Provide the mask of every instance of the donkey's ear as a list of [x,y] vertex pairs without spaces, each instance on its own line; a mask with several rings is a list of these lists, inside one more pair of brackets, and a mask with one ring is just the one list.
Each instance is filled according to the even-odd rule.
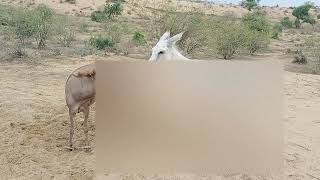
[[160,40],[167,40],[170,36],[170,32],[169,31],[165,32],[161,37]]
[[174,45],[177,41],[181,40],[182,37],[185,32],[182,32],[174,36],[169,39],[168,38],[168,42],[170,45]]

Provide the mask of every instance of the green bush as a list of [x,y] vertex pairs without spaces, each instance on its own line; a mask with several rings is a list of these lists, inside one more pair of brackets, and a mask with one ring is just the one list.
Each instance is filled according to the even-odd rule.
[[281,21],[281,25],[286,28],[293,28],[293,23],[294,22],[290,21],[289,17],[284,17]]
[[294,9],[292,13],[292,15],[296,17],[297,19],[296,18],[295,24],[296,28],[299,28],[300,26],[300,21],[301,23],[300,19],[301,20],[308,23],[312,23],[314,22],[310,16],[309,14],[309,10],[313,7],[313,4],[307,2],[306,4],[305,2],[305,4],[295,8]]
[[71,4],[75,4],[76,2],[76,0],[65,0],[65,2],[67,2]]
[[234,55],[238,53],[239,51],[243,46],[245,41],[245,37],[244,28],[239,24],[233,21],[224,21],[220,23],[218,27],[216,27],[213,33],[214,33],[213,41],[210,43],[216,51],[217,54],[222,56],[224,60],[225,59],[230,59],[234,57]]
[[292,13],[292,15],[296,17],[301,20],[304,20],[305,18],[310,16],[309,13],[309,11],[312,7],[313,6],[307,3],[305,4],[295,8],[294,9]]
[[249,10],[250,11],[254,8],[258,6],[258,4],[256,0],[244,0],[241,2],[241,6]]
[[249,29],[254,30],[265,33],[270,33],[271,29],[271,26],[269,22],[268,22],[264,13],[258,10],[251,13],[249,13],[242,17],[242,21]]
[[2,6],[4,7],[0,6],[0,26],[7,26],[12,25],[13,22],[12,15],[13,17],[12,13],[13,15],[13,9],[8,7]]
[[317,19],[320,19],[320,13],[318,16],[317,14]]
[[306,17],[303,21],[303,22],[308,23],[312,25],[313,25],[317,22],[316,21],[314,18],[310,17]]
[[104,12],[100,11],[95,11],[91,13],[91,20],[97,22],[101,22],[105,21],[106,17],[106,14]]
[[304,34],[312,34],[314,31],[314,29],[312,25],[308,23],[302,23],[301,26],[301,33]]
[[314,70],[318,75],[320,72],[320,36],[315,36],[314,34],[313,36],[306,38],[305,41],[306,48],[310,51],[312,56],[315,58],[315,63]]
[[105,6],[104,12],[109,19],[115,18],[114,17],[122,14],[123,10],[123,8],[121,2],[117,2],[113,4],[109,4]]
[[276,39],[280,38],[279,37],[279,35],[283,30],[283,26],[280,24],[278,23],[276,24],[272,27],[271,38]]
[[54,13],[53,10],[48,7],[44,5],[39,5],[34,11],[34,22],[36,26],[36,39],[38,43],[38,48],[42,48],[46,46],[46,42],[50,36],[52,32],[53,20]]
[[258,51],[262,49],[267,47],[270,42],[267,34],[256,31],[253,31],[249,29],[248,28],[245,32],[244,47],[248,52],[251,55],[253,55]]
[[104,36],[100,35],[96,37],[94,36],[92,36],[89,42],[91,43],[89,44],[99,50],[110,50],[115,47],[115,42],[113,41],[111,37],[107,36]]
[[295,52],[296,56],[295,54],[294,59],[292,62],[293,63],[302,64],[306,64],[307,62],[307,57],[306,57],[301,49],[300,49]]
[[145,36],[139,32],[135,32],[132,38],[133,42],[138,45],[142,45],[146,44]]
[[26,41],[32,38],[36,34],[37,30],[37,28],[34,22],[34,15],[32,11],[25,10],[21,9],[23,10],[18,10],[14,12],[13,11],[12,18],[9,20],[5,22],[9,23],[6,25],[9,25],[8,29],[7,29],[9,33],[12,33],[13,37],[19,41],[15,43],[15,46],[13,52],[14,55],[20,57],[26,55],[25,52]]
[[37,32],[37,27],[34,21],[34,15],[32,11],[24,10],[20,10],[22,11],[17,11],[13,18],[13,22],[12,23],[13,27],[12,27],[14,32],[16,36],[22,44],[24,43],[26,39],[33,37]]
[[69,18],[65,16],[61,16],[63,17],[58,17],[55,21],[55,35],[58,41],[62,46],[66,47],[70,47],[71,43],[75,40],[75,34],[74,30],[72,26]]

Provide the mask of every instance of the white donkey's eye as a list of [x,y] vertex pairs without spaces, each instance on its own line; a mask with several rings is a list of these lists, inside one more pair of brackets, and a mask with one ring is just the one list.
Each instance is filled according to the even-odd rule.
[[164,51],[160,51],[159,54],[160,56],[160,54],[164,54]]

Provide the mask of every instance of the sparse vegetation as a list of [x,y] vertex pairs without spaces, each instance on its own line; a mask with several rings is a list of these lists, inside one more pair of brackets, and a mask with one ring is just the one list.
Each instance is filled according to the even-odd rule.
[[253,31],[249,29],[248,28],[245,32],[244,45],[245,49],[249,52],[250,55],[254,55],[257,51],[267,47],[270,42],[268,41],[270,41],[267,34],[259,32],[260,31]]
[[314,29],[312,25],[307,23],[302,23],[300,27],[301,29],[301,33],[304,34],[308,34],[306,35],[312,34]]
[[107,19],[113,19],[113,18],[122,14],[123,8],[120,0],[115,2],[116,3],[106,4],[103,11],[99,10],[95,11],[91,13],[91,19],[92,21],[101,22],[105,21]]
[[269,34],[271,31],[271,26],[267,19],[266,18],[265,13],[259,10],[255,11],[254,11],[250,13],[249,13],[242,17],[242,22],[250,29],[256,31],[260,31],[258,32]]
[[58,41],[61,45],[65,47],[69,47],[71,44],[73,40],[74,42],[75,37],[75,33],[71,25],[70,20],[66,17],[65,16],[57,18],[55,25],[55,34]]
[[290,17],[284,17],[281,21],[281,25],[286,28],[293,28],[293,22],[288,18]]
[[67,2],[71,4],[75,4],[76,2],[76,0],[65,0],[65,2]]
[[275,24],[272,28],[271,37],[273,39],[279,39],[279,35],[283,30],[283,26],[280,24],[279,23]]
[[241,2],[241,6],[249,10],[250,11],[253,9],[258,6],[258,2],[255,0],[244,0]]
[[105,6],[104,12],[109,19],[110,17],[110,19],[122,14],[123,8],[121,2],[117,1],[119,2],[112,3],[114,4],[109,4]]
[[315,73],[319,74],[320,72],[320,37],[318,36],[313,35],[313,36],[306,38],[305,41],[306,48],[310,51],[312,57],[315,59],[314,68],[313,68]]
[[145,37],[142,33],[138,32],[135,32],[132,39],[135,44],[138,45],[144,45],[146,42]]
[[38,43],[38,48],[43,48],[46,46],[46,42],[51,34],[52,33],[53,17],[54,13],[53,10],[48,7],[44,5],[39,5],[35,10],[33,13],[34,13],[33,18],[34,16],[34,21],[36,28],[36,32],[35,36]]
[[292,15],[296,17],[295,24],[296,28],[300,28],[301,21],[304,22],[308,23],[312,23],[314,22],[314,18],[313,20],[311,16],[310,18],[309,10],[313,7],[313,5],[309,3],[305,3],[305,4],[295,8],[294,9],[292,13]]
[[106,14],[104,12],[100,11],[95,11],[91,13],[91,20],[97,22],[101,22],[105,21],[106,17]]
[[243,46],[244,42],[244,38],[245,38],[243,29],[241,25],[241,24],[233,22],[234,21],[223,21],[217,28],[216,26],[214,39],[210,40],[212,41],[210,45],[216,50],[217,54],[222,56],[224,60],[225,59],[230,59],[234,57],[234,55],[238,53]]
[[36,33],[37,29],[34,23],[34,17],[33,12],[26,10],[20,10],[22,11],[18,11],[14,14],[12,19],[8,21],[8,25],[10,25],[9,30],[13,32],[14,34],[14,38],[18,38],[18,42],[16,42],[16,46],[14,47],[13,54],[16,56],[20,57],[26,55],[24,51],[26,43],[26,41],[33,37]]
[[279,32],[283,31],[282,30],[281,26],[277,25],[276,24],[273,28],[267,20],[264,13],[258,10],[257,10],[244,16],[241,21],[244,25],[245,27],[245,38],[244,45],[245,49],[247,49],[250,55],[252,55],[257,51],[261,49],[266,48],[270,42],[269,41],[270,37],[274,38],[278,38]]
[[110,50],[114,48],[115,44],[115,43],[112,39],[112,38],[108,36],[99,35],[97,36],[92,36],[89,42],[91,43],[89,44],[99,50]]
[[307,62],[307,58],[303,52],[303,50],[301,49],[300,49],[295,52],[294,61],[293,59],[292,63],[302,64],[306,64]]

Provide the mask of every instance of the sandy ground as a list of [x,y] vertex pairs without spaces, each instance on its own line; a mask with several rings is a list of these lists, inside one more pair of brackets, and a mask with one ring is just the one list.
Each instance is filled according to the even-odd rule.
[[[94,173],[94,111],[92,111],[89,121],[90,133],[90,140],[93,148],[92,152],[76,151],[70,152],[64,148],[68,141],[69,120],[64,98],[64,85],[67,77],[75,68],[93,61],[96,57],[87,57],[83,59],[54,59],[44,60],[40,63],[24,62],[0,62],[0,69],[0,117],[0,179],[93,179]],[[289,179],[296,180],[320,178],[320,104],[320,76],[285,72],[284,76],[285,82],[284,90],[285,104],[284,122],[285,130],[285,147],[284,151],[285,163],[285,172],[283,177],[265,178],[260,177],[238,176],[213,177],[172,175],[147,177],[142,175],[108,175],[109,179],[124,179],[128,180],[139,179]],[[76,145],[82,145],[84,138],[81,123],[83,117],[78,115],[76,122]]]

